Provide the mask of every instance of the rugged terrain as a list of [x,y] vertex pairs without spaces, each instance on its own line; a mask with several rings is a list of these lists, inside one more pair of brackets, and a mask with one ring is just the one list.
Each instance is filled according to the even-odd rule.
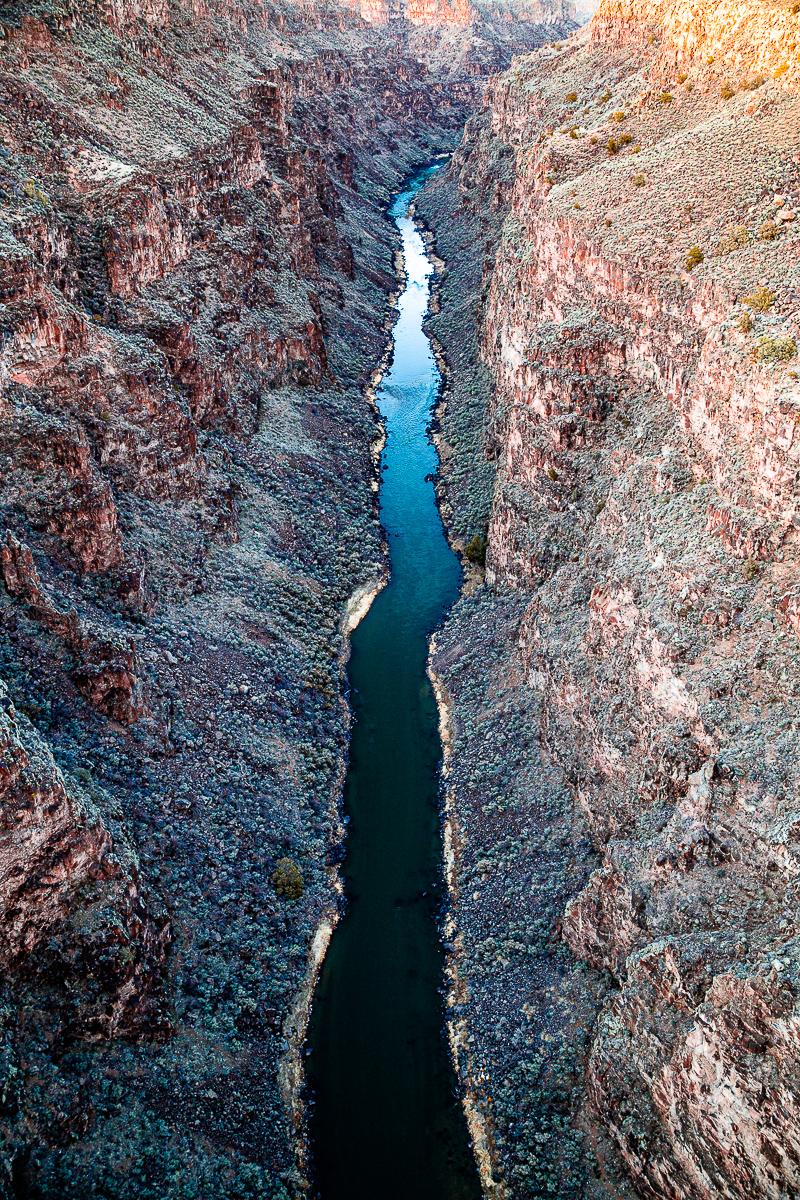
[[[444,461],[441,494],[453,535],[485,568],[438,637],[433,662],[449,710],[448,811],[454,856],[450,880],[455,902],[453,1030],[487,1152],[486,1180],[500,1196],[600,1196],[786,1198],[800,1193],[800,943],[798,939],[798,774],[800,673],[797,510],[800,402],[800,114],[797,6],[760,0],[706,0],[701,4],[603,0],[589,30],[523,59],[491,87],[486,110],[469,123],[462,148],[419,206],[448,265],[434,327],[450,366],[450,385],[441,433]],[[461,331],[475,322],[479,339],[471,349]]]
[[487,71],[509,63],[511,46],[539,44],[566,12],[529,5],[501,21],[468,4],[388,8],[197,0],[0,3],[0,514],[1,831],[0,1196],[52,1197],[289,1196],[302,1190],[291,1113],[279,1084],[289,1018],[301,991],[314,932],[335,906],[347,710],[342,701],[343,617],[349,598],[383,571],[381,539],[374,512],[376,424],[363,390],[384,350],[395,235],[383,208],[409,168],[452,146]]

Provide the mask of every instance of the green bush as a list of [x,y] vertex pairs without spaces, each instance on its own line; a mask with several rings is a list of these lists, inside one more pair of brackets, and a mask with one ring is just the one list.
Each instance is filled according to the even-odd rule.
[[464,552],[466,558],[470,562],[477,565],[484,566],[486,560],[487,544],[485,535],[476,534],[467,542]]
[[776,337],[766,336],[760,338],[754,351],[754,356],[757,361],[766,362],[782,362],[789,361],[797,355],[797,344],[791,336],[785,335]]
[[743,298],[742,303],[746,306],[754,311],[761,313],[765,313],[774,305],[776,298],[776,293],[765,286],[759,286],[751,293]]
[[730,225],[718,244],[717,249],[718,254],[726,254],[731,253],[743,247],[748,244],[750,237],[747,227],[742,224],[737,225]]
[[277,894],[282,897],[289,900],[298,900],[304,893],[304,881],[300,868],[291,858],[283,857],[277,861],[271,880]]
[[685,260],[685,270],[690,271],[704,261],[704,254],[700,247],[696,245],[692,245],[687,252]]
[[798,345],[792,336],[784,335],[780,337],[759,337],[752,355],[760,362],[787,362],[798,353]]

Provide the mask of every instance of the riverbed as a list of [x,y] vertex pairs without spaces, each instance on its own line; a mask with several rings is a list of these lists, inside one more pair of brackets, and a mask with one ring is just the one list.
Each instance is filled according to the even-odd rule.
[[402,240],[405,281],[399,300],[390,365],[375,394],[387,434],[381,456],[380,513],[389,547],[389,581],[353,634],[348,674],[353,725],[344,803],[348,829],[343,877],[348,909],[335,930],[316,988],[309,1031],[307,1069],[310,1097],[310,1128],[315,1192],[323,1200],[477,1200],[481,1192],[446,1038],[444,1016],[444,955],[438,923],[444,896],[442,841],[438,806],[441,753],[437,707],[426,669],[430,637],[458,596],[462,568],[444,534],[432,480],[439,463],[429,429],[442,378],[423,325],[429,303],[433,266],[409,208],[435,165],[414,175],[389,209]]

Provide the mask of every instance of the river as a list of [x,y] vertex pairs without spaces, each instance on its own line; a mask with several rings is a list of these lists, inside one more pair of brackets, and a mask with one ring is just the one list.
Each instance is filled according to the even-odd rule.
[[390,579],[353,635],[349,672],[353,725],[344,807],[349,820],[344,878],[348,909],[334,934],[314,995],[306,1061],[311,1103],[310,1128],[316,1194],[323,1200],[478,1200],[480,1189],[444,1031],[443,954],[437,919],[444,893],[441,832],[438,809],[441,748],[436,704],[426,672],[429,639],[458,595],[462,570],[444,535],[431,478],[439,462],[428,432],[441,376],[424,329],[433,267],[408,209],[436,164],[414,175],[389,209],[401,235],[407,274],[393,337],[393,358],[376,397],[388,434],[381,461],[380,512],[390,552]]

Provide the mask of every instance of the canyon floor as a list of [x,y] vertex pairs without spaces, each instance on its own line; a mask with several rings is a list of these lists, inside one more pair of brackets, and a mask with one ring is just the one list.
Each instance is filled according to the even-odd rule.
[[416,205],[444,267],[429,324],[448,380],[437,425],[440,509],[469,574],[463,596],[435,640],[432,663],[449,732],[444,798],[450,860],[448,1020],[488,1193],[500,1200],[645,1196],[646,1200],[786,1200],[800,1193],[800,951],[797,940],[800,585],[797,578],[797,422],[800,415],[800,13],[783,0],[602,0],[590,26],[576,34],[566,4],[264,4],[259,0],[5,0],[0,18],[0,1197],[46,1200],[296,1197],[309,1191],[293,1076],[314,935],[340,910],[338,868],[346,849],[340,806],[349,732],[343,668],[348,605],[384,575],[386,555],[376,511],[378,420],[366,397],[389,340],[397,238],[386,205],[413,168],[454,150]]

